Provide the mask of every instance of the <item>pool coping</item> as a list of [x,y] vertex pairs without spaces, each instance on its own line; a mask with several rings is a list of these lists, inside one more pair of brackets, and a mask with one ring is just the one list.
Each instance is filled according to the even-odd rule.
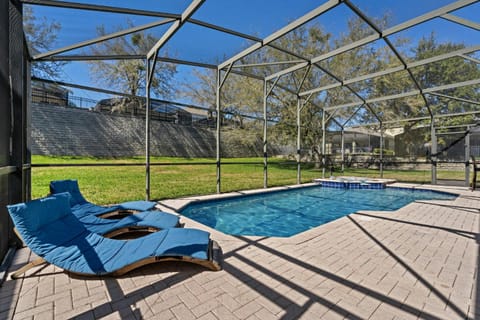
[[[472,191],[465,187],[402,184],[398,183],[399,187],[443,191],[460,194],[454,203],[441,201],[414,202],[387,216],[381,212],[358,212],[289,238],[220,237],[220,232],[212,233],[211,238],[219,241],[224,254],[222,271],[212,272],[195,265],[181,262],[165,262],[140,268],[125,276],[114,278],[90,278],[73,276],[51,265],[37,269],[25,278],[14,280],[7,278],[1,290],[0,318],[17,320],[38,318],[53,319],[159,319],[288,319],[350,318],[365,319],[479,319],[478,244],[476,237],[479,231],[480,191]],[[17,250],[10,272],[14,272],[37,257],[27,248]],[[197,224],[204,230],[209,231],[204,225]],[[189,228],[193,222],[185,220]]]
[[[192,196],[170,199],[158,201],[157,208],[163,211],[179,215],[186,227],[200,228],[209,231],[216,239],[225,240],[233,239],[237,236],[227,234],[218,230],[182,215],[180,211],[191,203],[201,201],[213,201],[223,199],[242,197],[252,195],[263,194],[305,188],[321,186],[316,182],[309,183],[299,184],[275,187],[256,189],[245,190],[216,194]],[[280,240],[294,241],[296,237],[303,240],[308,233],[317,233],[320,228],[329,228],[337,222],[350,216],[359,213],[371,213],[377,215],[387,215],[405,209],[418,201],[415,201],[393,211],[369,210],[362,210],[345,216],[288,237],[276,237],[270,236],[267,238],[274,238]],[[451,192],[445,191],[446,187],[442,186],[425,184],[418,184],[391,182],[387,184],[389,188],[396,188],[431,191],[450,194],[459,195],[458,187],[454,187]],[[263,236],[241,236],[252,240],[266,238]],[[455,201],[454,200],[421,200],[424,201]]]

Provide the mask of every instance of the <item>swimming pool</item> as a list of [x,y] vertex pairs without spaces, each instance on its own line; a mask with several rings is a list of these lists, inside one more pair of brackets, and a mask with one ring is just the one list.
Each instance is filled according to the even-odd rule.
[[411,189],[390,187],[375,190],[367,189],[341,189],[316,186],[282,191],[191,203],[181,210],[181,214],[224,233],[232,235],[288,237],[329,222],[360,210],[374,210],[391,211],[396,210],[416,200],[453,200],[457,195],[426,190]]

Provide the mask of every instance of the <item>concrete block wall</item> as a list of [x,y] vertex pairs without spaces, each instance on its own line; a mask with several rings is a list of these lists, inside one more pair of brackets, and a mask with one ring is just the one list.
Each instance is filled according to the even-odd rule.
[[[145,154],[145,120],[128,116],[100,113],[87,110],[54,106],[42,104],[32,104],[31,136],[31,153],[41,155],[71,155],[103,157],[125,157],[141,155]],[[173,124],[159,121],[151,121],[151,156],[205,157],[215,157],[215,135],[213,131],[206,129]]]
[[[82,109],[41,104],[32,104],[31,136],[31,153],[35,155],[111,157],[131,157],[145,154],[145,119],[124,115],[101,113]],[[151,120],[151,156],[189,157],[194,158],[216,158],[216,145],[215,130],[176,124],[161,121]],[[262,139],[247,131],[243,132],[232,130],[224,130],[222,134],[222,157],[263,157],[263,143]],[[268,156],[293,153],[295,148],[268,144]]]

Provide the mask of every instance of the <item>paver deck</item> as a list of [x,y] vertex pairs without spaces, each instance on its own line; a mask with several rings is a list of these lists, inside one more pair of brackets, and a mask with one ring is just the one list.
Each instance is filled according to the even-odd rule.
[[[196,265],[182,263],[166,262],[141,268],[119,278],[89,278],[70,275],[50,265],[19,280],[7,280],[0,289],[0,319],[210,319],[372,319],[480,319],[480,286],[478,282],[480,192],[458,187],[431,187],[461,194],[455,201],[422,201],[411,204],[395,212],[359,212],[289,238],[247,237],[228,236],[184,218],[186,226],[203,228],[212,232],[212,238],[218,241],[224,252],[223,271],[213,272]],[[14,271],[34,257],[27,248],[18,251],[10,271]]]

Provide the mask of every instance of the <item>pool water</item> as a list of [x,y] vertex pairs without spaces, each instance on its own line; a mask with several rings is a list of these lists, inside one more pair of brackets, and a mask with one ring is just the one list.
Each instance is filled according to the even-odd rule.
[[181,214],[224,233],[232,235],[288,237],[329,222],[360,210],[374,210],[391,211],[396,210],[416,200],[453,200],[457,195],[432,191],[389,187],[377,190],[361,189],[341,189],[320,187],[304,188],[224,199],[191,203],[182,210]]

